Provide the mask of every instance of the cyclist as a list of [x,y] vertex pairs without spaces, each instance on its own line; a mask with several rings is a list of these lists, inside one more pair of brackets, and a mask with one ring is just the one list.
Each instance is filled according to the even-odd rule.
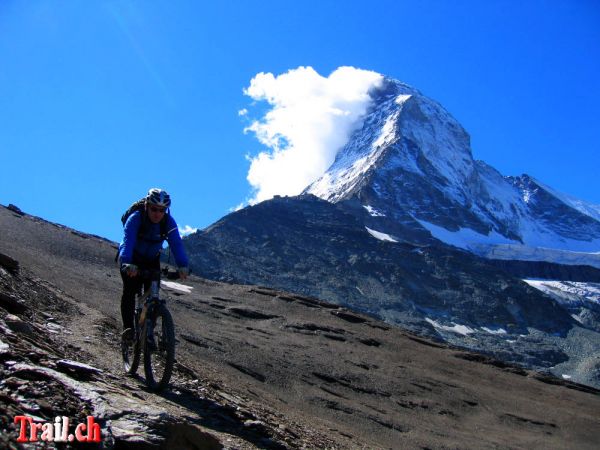
[[153,188],[148,191],[142,208],[133,212],[127,219],[124,225],[124,237],[119,248],[119,259],[121,276],[123,281],[123,291],[121,301],[121,311],[123,323],[123,339],[129,341],[134,339],[134,325],[135,297],[142,287],[147,290],[151,284],[151,280],[142,280],[138,274],[140,270],[160,270],[160,253],[164,240],[167,241],[175,257],[181,279],[185,279],[189,273],[189,261],[182,244],[177,224],[167,211],[171,204],[170,196],[165,190]]

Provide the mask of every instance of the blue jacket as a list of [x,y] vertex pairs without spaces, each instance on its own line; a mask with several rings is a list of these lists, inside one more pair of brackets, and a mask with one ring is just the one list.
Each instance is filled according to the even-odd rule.
[[[138,259],[149,262],[157,258],[162,247],[164,240],[161,236],[161,230],[160,223],[155,224],[151,223],[145,212],[137,211],[129,216],[124,226],[124,237],[119,248],[119,259],[121,264],[128,264],[133,263],[134,255]],[[175,260],[178,267],[188,267],[189,263],[188,258],[183,247],[177,224],[169,214],[167,217],[167,241],[175,257]],[[138,235],[143,220],[146,221],[144,234],[139,236]]]

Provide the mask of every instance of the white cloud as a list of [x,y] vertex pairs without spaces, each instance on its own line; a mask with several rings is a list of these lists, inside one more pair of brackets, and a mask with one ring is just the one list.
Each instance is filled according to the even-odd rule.
[[247,202],[241,202],[241,203],[234,207],[229,208],[229,212],[235,212],[240,210],[244,208],[247,204]]
[[183,228],[179,227],[179,231],[180,235],[185,236],[194,233],[198,231],[198,228],[194,228],[188,225],[185,225]]
[[245,108],[244,108],[240,110],[239,109],[238,114],[240,116],[246,116],[248,114],[248,110]]
[[371,100],[368,90],[381,84],[384,78],[378,73],[350,67],[339,67],[327,77],[320,76],[312,67],[300,67],[277,76],[270,73],[260,73],[255,76],[244,93],[256,101],[266,101],[271,107],[263,117],[253,122],[244,130],[254,133],[261,144],[269,148],[250,159],[250,167],[247,178],[256,193],[249,203],[255,203],[271,198],[275,195],[296,195],[325,172],[333,162],[336,154],[347,141],[351,133],[361,124]]

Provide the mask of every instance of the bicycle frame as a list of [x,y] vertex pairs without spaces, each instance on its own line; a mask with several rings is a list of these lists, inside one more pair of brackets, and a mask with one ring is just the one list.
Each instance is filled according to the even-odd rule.
[[138,303],[137,307],[141,308],[139,316],[138,326],[141,331],[145,322],[147,313],[149,309],[153,303],[164,303],[164,300],[160,299],[159,295],[160,285],[159,287],[160,280],[153,280],[150,287],[147,292],[142,295],[138,297]]
[[[144,355],[144,369],[146,377],[146,384],[153,390],[160,390],[167,387],[172,373],[175,360],[175,346],[176,342],[173,319],[167,308],[165,299],[160,299],[160,272],[148,270],[141,271],[139,275],[145,280],[151,279],[149,288],[143,294],[136,296],[135,319],[135,338],[133,343],[123,340],[121,346],[125,371],[131,375],[135,374],[139,365],[142,351]],[[159,323],[158,347],[156,344],[154,331]]]

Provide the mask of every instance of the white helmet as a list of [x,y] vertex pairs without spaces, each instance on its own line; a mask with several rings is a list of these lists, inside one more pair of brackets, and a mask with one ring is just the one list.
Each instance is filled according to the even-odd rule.
[[146,199],[147,204],[155,205],[166,208],[170,208],[171,200],[169,194],[165,191],[161,189],[157,188],[151,188],[148,192]]

